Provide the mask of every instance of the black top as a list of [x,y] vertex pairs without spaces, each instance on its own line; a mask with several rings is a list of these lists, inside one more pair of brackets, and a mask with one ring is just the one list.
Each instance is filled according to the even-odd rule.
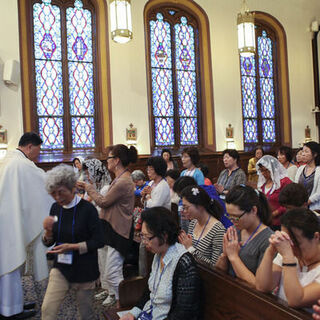
[[[77,205],[75,211],[73,206],[73,208],[66,209],[55,203],[52,206],[50,212],[50,216],[58,216],[58,221],[53,224],[53,241],[44,244],[49,246],[55,243],[73,243],[86,242],[88,251],[87,253],[80,255],[78,251],[73,251],[73,261],[71,265],[59,263],[57,261],[57,255],[55,255],[54,263],[54,267],[59,269],[68,281],[72,283],[79,283],[88,282],[96,280],[99,276],[98,260],[97,249],[103,247],[103,239],[100,221],[98,215],[96,208],[92,204],[87,201],[82,199]],[[61,212],[61,218],[60,235],[58,240],[58,232],[59,226],[60,214]],[[74,223],[74,235],[72,240],[72,235],[73,215],[75,216]]]
[[[173,275],[172,286],[172,301],[170,309],[166,319],[169,320],[198,320],[203,319],[201,311],[202,291],[201,281],[197,271],[196,264],[191,254],[188,252],[183,254],[179,260]],[[142,310],[145,304],[150,298],[150,292],[148,288],[136,307]]]

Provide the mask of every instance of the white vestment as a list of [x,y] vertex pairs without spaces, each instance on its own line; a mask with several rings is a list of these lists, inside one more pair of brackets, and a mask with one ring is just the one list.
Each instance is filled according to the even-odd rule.
[[[45,172],[39,168],[19,150],[9,151],[5,158],[0,161],[0,286],[5,283],[6,287],[12,282],[12,290],[16,290],[16,281],[3,281],[7,278],[14,277],[16,280],[15,275],[19,268],[25,262],[27,254],[26,247],[33,242],[33,250],[34,262],[33,267],[35,280],[40,281],[48,276],[48,271],[45,253],[47,248],[41,243],[40,235],[43,228],[42,224],[44,219],[48,215],[51,205],[54,201],[45,189]],[[8,310],[8,303],[4,306],[1,304],[5,301],[0,301],[0,314],[2,314],[4,307]],[[9,315],[16,313],[16,302],[12,301],[13,305]]]

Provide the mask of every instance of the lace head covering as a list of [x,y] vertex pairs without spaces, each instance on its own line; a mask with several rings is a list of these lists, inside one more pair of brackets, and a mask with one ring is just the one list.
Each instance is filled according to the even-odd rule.
[[73,168],[75,173],[79,173],[79,169],[75,166],[74,161],[77,160],[82,164],[83,164],[84,160],[85,159],[81,156],[78,156],[74,158],[72,162],[73,162]]
[[98,191],[99,191],[106,185],[110,184],[111,180],[111,178],[109,172],[106,167],[100,160],[96,159],[88,159],[83,162],[84,168],[88,170],[89,176],[90,181],[95,184]]
[[271,191],[271,193],[275,190],[279,189],[281,185],[280,180],[288,176],[287,171],[279,161],[274,157],[270,155],[266,155],[259,159],[256,165],[256,169],[258,173],[258,187],[261,191],[261,187],[265,184],[266,180],[262,173],[260,172],[260,168],[259,164],[269,170],[273,184]]

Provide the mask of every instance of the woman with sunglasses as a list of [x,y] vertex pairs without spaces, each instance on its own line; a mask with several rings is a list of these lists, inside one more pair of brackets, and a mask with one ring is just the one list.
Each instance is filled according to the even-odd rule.
[[179,228],[174,218],[169,210],[163,207],[153,207],[142,212],[142,222],[141,239],[145,244],[146,248],[154,254],[151,273],[148,282],[148,289],[135,307],[119,319],[121,320],[150,319],[198,320],[202,319],[200,306],[201,296],[201,285],[200,278],[197,272],[196,264],[191,254],[186,250],[184,246],[178,243]]
[[[105,241],[106,246],[99,251],[99,259],[105,270],[101,270],[101,282],[104,292],[96,296],[97,299],[105,298],[102,304],[105,306],[112,306],[118,301],[119,297],[118,287],[123,278],[123,263],[126,255],[131,248],[133,231],[133,218],[132,214],[134,207],[134,184],[127,166],[137,161],[137,152],[136,148],[132,146],[130,148],[121,144],[109,147],[109,153],[107,159],[108,170],[114,173],[115,178],[112,182],[106,195],[102,195],[98,192],[93,184],[77,181],[77,187],[86,191],[90,197],[101,209],[100,218],[103,222]],[[107,289],[110,295],[108,296]]]
[[263,193],[256,190],[249,186],[239,185],[231,189],[226,198],[226,206],[229,219],[234,223],[234,227],[229,227],[223,241],[223,252],[218,261],[216,266],[226,271],[230,274],[246,281],[254,285],[256,280],[255,275],[257,269],[269,244],[268,240],[273,232],[268,226],[271,220],[271,216],[267,200]]

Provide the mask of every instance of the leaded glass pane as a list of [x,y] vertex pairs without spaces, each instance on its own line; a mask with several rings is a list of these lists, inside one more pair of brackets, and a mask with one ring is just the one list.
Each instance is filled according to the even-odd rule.
[[156,146],[174,145],[174,123],[173,118],[155,118],[155,142]]
[[247,57],[240,56],[240,59],[241,75],[256,77],[255,62],[255,56]]
[[63,149],[64,147],[63,128],[63,120],[62,118],[52,117],[40,117],[39,120],[39,134],[43,142],[41,146],[42,149]]
[[72,144],[73,148],[82,148],[95,147],[95,141],[94,122],[94,118],[92,117],[72,117]]
[[50,61],[40,60],[35,60],[36,80],[36,86],[37,108],[37,112],[38,116],[62,116],[64,112],[63,107],[63,101],[62,78],[62,66],[61,62]]
[[180,118],[180,144],[183,145],[195,145],[199,143],[198,140],[198,132],[197,128],[198,126],[197,122],[197,118]]
[[67,8],[66,12],[67,28],[68,60],[75,61],[92,62],[92,31],[91,12],[88,10],[82,8],[82,1],[78,1],[76,8]]
[[176,69],[179,70],[191,71],[195,71],[195,53],[194,32],[193,27],[187,24],[187,20],[185,17],[181,17],[181,23],[175,25],[175,29],[176,57]]
[[263,140],[264,143],[269,143],[274,142],[276,141],[275,128],[275,121],[273,120],[263,120],[262,122]]
[[51,3],[45,4],[35,3],[33,6],[33,23],[34,45],[34,53],[35,59],[42,59],[61,60],[61,46],[60,11],[59,7],[49,4]]
[[171,38],[170,23],[163,21],[163,15],[158,12],[156,21],[150,21],[150,32],[151,54],[151,68],[172,68],[172,63],[171,42]]
[[187,71],[177,71],[178,96],[179,108],[179,117],[193,117],[197,116],[197,102],[196,79],[196,73]]
[[265,31],[262,32],[262,37],[258,37],[258,46],[259,66],[259,71],[260,77],[273,77],[273,69],[272,48],[272,43],[271,39],[267,37],[267,35]]
[[174,113],[173,100],[172,77],[172,70],[159,69],[155,68],[152,71],[152,81],[153,103],[153,115],[157,117],[160,116],[168,116],[172,117]]
[[257,120],[253,119],[248,119],[244,120],[245,143],[257,143],[258,141],[258,131]]
[[274,118],[275,116],[275,110],[274,105],[275,101],[274,100],[274,96],[273,79],[266,79],[261,78],[260,81],[260,86],[261,94],[260,92],[261,98],[261,112],[262,118]]
[[243,113],[243,117],[246,118],[257,118],[257,111],[256,90],[256,79],[257,78],[253,77],[242,76],[242,97]]
[[94,100],[93,77],[93,65],[89,63],[68,62],[69,72],[69,85],[70,111],[71,115],[94,115]]

